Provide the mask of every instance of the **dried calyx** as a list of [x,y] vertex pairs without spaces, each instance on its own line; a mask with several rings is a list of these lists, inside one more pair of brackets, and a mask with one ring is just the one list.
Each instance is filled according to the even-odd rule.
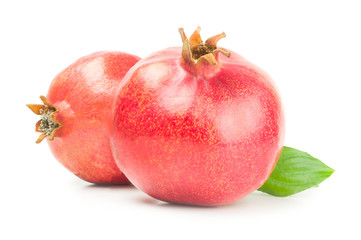
[[201,64],[203,62],[207,62],[213,65],[217,65],[217,62],[215,54],[219,52],[230,58],[230,53],[226,50],[221,48],[217,48],[217,42],[226,36],[224,32],[207,39],[203,44],[200,34],[200,26],[194,32],[189,39],[186,36],[182,27],[179,30],[183,43],[182,52],[182,56],[185,62],[189,63],[193,63],[197,65]]
[[28,104],[27,107],[36,114],[39,115],[41,119],[36,123],[36,127],[35,131],[38,132],[42,133],[37,140],[36,143],[40,143],[44,138],[48,137],[49,140],[53,140],[55,136],[56,131],[60,128],[61,128],[62,124],[57,121],[55,117],[55,112],[59,111],[58,110],[55,106],[51,104],[45,96],[40,96],[41,101],[42,100],[43,104]]

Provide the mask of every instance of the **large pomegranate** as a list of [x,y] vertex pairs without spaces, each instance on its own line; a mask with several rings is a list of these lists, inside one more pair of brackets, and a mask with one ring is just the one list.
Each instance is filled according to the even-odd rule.
[[104,184],[125,184],[130,182],[118,168],[113,158],[109,142],[111,118],[111,106],[117,89],[127,71],[138,61],[139,57],[120,52],[98,52],[82,58],[78,60],[55,77],[50,86],[47,97],[40,96],[44,104],[29,104],[28,106],[32,111],[41,116],[41,120],[36,124],[36,131],[42,132],[36,143],[38,143],[47,138],[50,148],[57,159],[69,170],[82,179],[90,182]]
[[265,182],[273,169],[282,150],[284,135],[284,121],[280,98],[270,78],[266,73],[237,54],[223,48],[217,48],[217,41],[226,35],[223,33],[210,38],[203,43],[198,28],[188,40],[181,28],[183,47],[173,47],[155,53],[137,63],[124,77],[124,81],[117,94],[113,110],[114,118],[111,144],[116,162],[132,183],[151,196],[164,201],[185,204],[208,206],[213,206],[231,203],[256,190]]

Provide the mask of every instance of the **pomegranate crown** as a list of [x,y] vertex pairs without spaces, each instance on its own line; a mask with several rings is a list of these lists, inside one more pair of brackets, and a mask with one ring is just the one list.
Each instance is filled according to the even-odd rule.
[[216,53],[219,52],[223,54],[228,57],[230,57],[230,52],[222,48],[217,48],[217,42],[223,38],[227,36],[223,31],[222,33],[209,38],[203,43],[201,38],[200,33],[201,28],[198,26],[189,39],[187,37],[185,33],[183,28],[178,28],[182,39],[183,44],[182,51],[182,57],[186,63],[191,63],[197,65],[201,64],[203,62],[207,62],[213,65],[217,65]]
[[52,141],[54,139],[56,131],[63,126],[62,125],[62,124],[57,121],[55,115],[55,113],[59,110],[44,96],[40,96],[40,98],[43,103],[44,104],[28,104],[26,105],[31,111],[40,116],[41,119],[36,123],[35,130],[36,132],[40,132],[41,134],[38,138],[36,142],[36,143],[40,143],[41,141],[47,137],[48,137],[48,139]]

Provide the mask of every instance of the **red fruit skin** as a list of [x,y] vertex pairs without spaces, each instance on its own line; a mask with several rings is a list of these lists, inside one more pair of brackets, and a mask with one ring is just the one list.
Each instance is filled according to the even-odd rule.
[[124,77],[124,86],[118,91],[113,110],[114,118],[114,130],[111,136],[111,143],[116,162],[133,184],[154,198],[173,203],[207,206],[215,206],[231,203],[258,189],[268,178],[275,165],[282,150],[284,135],[284,120],[280,98],[275,87],[267,74],[237,54],[232,52],[229,58],[219,54],[218,59],[219,65],[215,67],[208,64],[199,67],[195,72],[181,62],[181,48],[170,48],[156,53],[138,62]]
[[59,110],[56,114],[56,119],[63,125],[56,133],[54,140],[48,142],[52,152],[58,161],[63,164],[66,168],[82,179],[89,182],[101,184],[128,184],[129,181],[116,165],[112,154],[109,141],[111,118],[111,106],[116,92],[126,73],[139,59],[138,57],[120,52],[97,52],[81,58],[57,75],[52,82],[47,95],[48,100]]

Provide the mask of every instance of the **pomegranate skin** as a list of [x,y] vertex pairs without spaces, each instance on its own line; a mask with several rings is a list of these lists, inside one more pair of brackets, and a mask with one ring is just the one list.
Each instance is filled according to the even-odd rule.
[[113,158],[109,142],[111,118],[111,106],[117,89],[126,73],[139,59],[138,57],[120,52],[97,52],[81,58],[57,75],[52,82],[47,95],[48,100],[60,111],[55,112],[55,117],[63,126],[57,131],[53,141],[47,141],[55,158],[69,170],[80,178],[86,181],[99,184],[129,184],[129,180],[125,176],[118,168]]
[[237,54],[232,52],[230,58],[217,54],[218,66],[203,64],[194,69],[185,65],[181,56],[182,48],[176,47],[157,52],[139,62],[124,76],[124,83],[118,91],[113,109],[113,131],[111,137],[111,144],[116,163],[133,184],[149,195],[160,200],[174,203],[205,206],[215,206],[231,203],[258,189],[270,175],[282,150],[284,135],[284,118],[280,98],[272,81],[266,73]]

